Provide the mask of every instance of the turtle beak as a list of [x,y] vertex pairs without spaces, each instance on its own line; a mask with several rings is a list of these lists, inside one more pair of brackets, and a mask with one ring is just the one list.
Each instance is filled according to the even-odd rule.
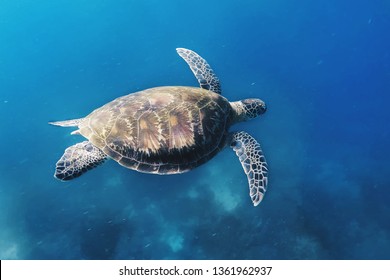
[[266,112],[267,108],[267,107],[264,101],[263,101],[259,99],[258,102],[259,102],[258,111],[259,116],[260,114],[264,114]]

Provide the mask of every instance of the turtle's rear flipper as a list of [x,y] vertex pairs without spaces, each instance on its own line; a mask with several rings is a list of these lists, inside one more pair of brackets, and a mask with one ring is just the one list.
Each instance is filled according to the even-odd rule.
[[257,206],[262,200],[264,195],[267,188],[268,178],[268,171],[267,164],[259,143],[250,135],[247,133],[242,131],[240,132],[232,133],[231,136],[230,145],[236,153],[248,178],[250,192],[250,196],[254,205]]
[[79,124],[83,119],[84,118],[79,118],[81,119],[76,119],[61,121],[49,122],[49,124],[57,126],[68,127],[78,126]]
[[81,175],[87,171],[95,167],[104,162],[107,157],[102,151],[93,145],[89,141],[85,141],[71,146],[66,149],[63,155],[60,159],[56,164],[56,168],[54,176],[56,178],[64,181],[73,179]]

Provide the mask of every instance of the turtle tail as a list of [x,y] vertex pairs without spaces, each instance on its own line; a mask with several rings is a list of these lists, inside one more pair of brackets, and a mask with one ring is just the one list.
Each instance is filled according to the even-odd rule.
[[79,118],[81,119],[76,119],[61,121],[49,122],[49,124],[57,126],[66,127],[71,127],[78,126],[83,119],[84,118]]

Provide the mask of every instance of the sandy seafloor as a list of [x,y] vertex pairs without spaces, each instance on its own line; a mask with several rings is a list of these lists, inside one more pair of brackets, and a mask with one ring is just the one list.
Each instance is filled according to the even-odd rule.
[[[242,1],[154,1],[117,0],[52,1],[2,0],[0,8],[0,259],[390,259],[390,149],[389,145],[390,97],[390,5],[388,1],[337,0],[319,1],[246,0]],[[66,147],[82,141],[82,137],[69,135],[72,129],[48,126],[48,121],[83,117],[94,109],[119,96],[150,87],[165,85],[198,85],[191,72],[175,51],[176,46],[193,49],[207,59],[221,80],[224,95],[231,101],[251,97],[261,98],[267,102],[268,111],[258,119],[234,126],[231,130],[245,130],[260,141],[269,164],[269,190],[259,207],[252,206],[248,193],[247,179],[234,152],[228,148],[206,164],[186,174],[171,176],[147,175],[128,170],[111,161],[77,179],[64,183],[53,178],[54,166]]]

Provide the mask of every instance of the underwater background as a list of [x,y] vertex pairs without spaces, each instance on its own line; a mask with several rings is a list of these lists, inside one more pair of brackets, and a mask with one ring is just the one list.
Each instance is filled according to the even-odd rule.
[[[0,0],[0,259],[390,259],[390,253],[390,123],[390,2],[386,0],[323,0],[319,1],[255,0],[230,1],[90,0]],[[231,130],[245,130],[260,141],[269,165],[269,187],[262,203],[254,208],[249,197],[247,179],[234,152],[227,148],[206,164],[182,175],[162,176],[144,174],[125,169],[112,160],[72,181],[61,182],[53,178],[55,164],[67,147],[83,140],[81,136],[69,135],[73,128],[59,128],[48,125],[49,121],[79,118],[116,97],[151,87],[167,85],[199,86],[186,63],[174,52],[177,47],[193,49],[207,60],[221,80],[223,95],[231,101],[252,97],[261,98],[267,103],[268,111],[258,119],[235,125]]]

